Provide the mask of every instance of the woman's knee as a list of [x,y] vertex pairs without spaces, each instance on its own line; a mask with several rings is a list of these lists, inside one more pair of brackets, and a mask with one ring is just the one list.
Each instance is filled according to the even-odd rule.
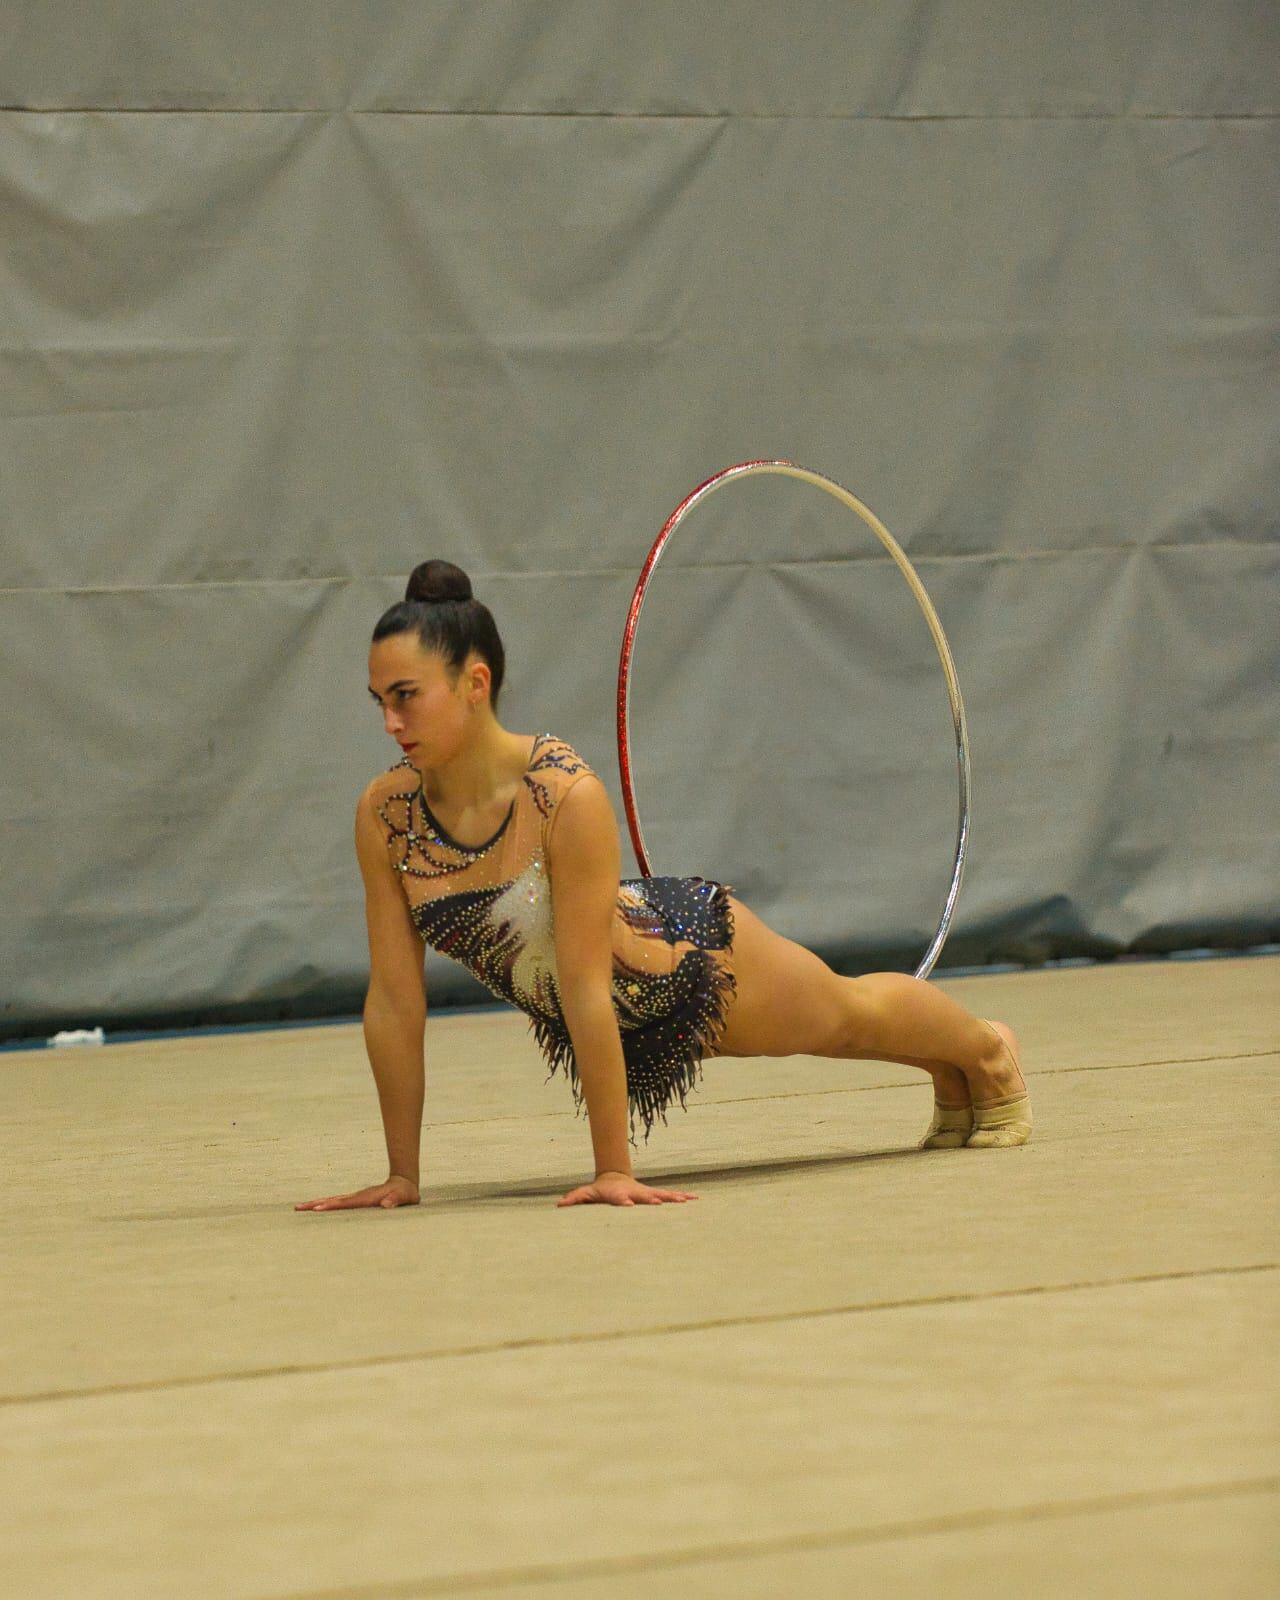
[[865,977],[853,978],[837,976],[838,1000],[831,1026],[830,1048],[821,1053],[844,1059],[875,1056],[877,1043],[883,1034],[882,1021],[886,997],[879,988]]

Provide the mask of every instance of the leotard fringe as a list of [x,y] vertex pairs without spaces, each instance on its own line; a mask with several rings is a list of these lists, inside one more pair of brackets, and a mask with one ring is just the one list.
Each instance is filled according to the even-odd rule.
[[[704,948],[694,948],[683,957],[676,972],[689,978],[690,995],[686,1003],[669,1015],[621,1031],[628,1086],[629,1142],[635,1147],[637,1118],[643,1125],[646,1144],[656,1119],[668,1125],[666,1112],[677,1101],[686,1110],[686,1097],[701,1081],[703,1057],[714,1047],[723,1031],[730,1001],[736,991],[736,978]],[[529,1017],[531,1030],[550,1067],[547,1082],[562,1068],[570,1085],[577,1113],[582,1111],[585,1103],[572,1044],[564,1029],[537,1015]],[[711,948],[731,948],[733,937],[733,920],[728,887],[717,884],[703,909],[718,931]]]

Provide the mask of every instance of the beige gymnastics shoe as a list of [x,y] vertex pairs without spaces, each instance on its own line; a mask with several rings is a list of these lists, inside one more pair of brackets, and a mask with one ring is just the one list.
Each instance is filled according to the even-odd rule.
[[965,1141],[968,1148],[1010,1147],[1028,1142],[1031,1136],[1033,1121],[1029,1094],[1023,1093],[1004,1103],[984,1106],[975,1103],[973,1110],[973,1131]]
[[1016,1037],[1005,1025],[982,1019],[999,1034],[1023,1085],[1023,1090],[988,1101],[975,1101],[973,1105],[973,1130],[966,1141],[967,1148],[985,1148],[1008,1147],[1024,1144],[1031,1138],[1033,1119],[1030,1099],[1022,1071]]
[[932,1121],[918,1148],[927,1149],[957,1148],[966,1144],[974,1125],[974,1114],[971,1105],[953,1106],[941,1104],[935,1098]]

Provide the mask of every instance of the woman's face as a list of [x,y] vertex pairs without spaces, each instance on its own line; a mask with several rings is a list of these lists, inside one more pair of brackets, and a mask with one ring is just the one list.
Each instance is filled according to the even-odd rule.
[[401,633],[373,643],[369,655],[369,690],[382,712],[384,727],[417,769],[433,769],[442,766],[462,749],[475,725],[475,714],[486,695],[488,665],[472,657],[454,678],[440,654],[424,652],[415,633]]

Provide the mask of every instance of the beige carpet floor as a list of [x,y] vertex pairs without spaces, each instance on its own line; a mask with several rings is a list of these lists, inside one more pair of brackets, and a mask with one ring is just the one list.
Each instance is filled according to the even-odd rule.
[[357,1027],[281,1030],[1,1054],[0,1591],[8,1600],[410,1600],[414,1597],[941,1597],[1270,1597],[1280,1593],[1276,1213],[1280,958],[1087,967],[946,981],[966,1006],[1018,1028],[1035,1105],[1036,1137],[1016,1150],[918,1152],[931,1101],[928,1078],[908,1068],[812,1060],[708,1062],[702,1089],[639,1149],[637,1173],[697,1192],[687,1206],[556,1209],[556,1198],[591,1175],[588,1130],[514,1014],[440,1015],[429,1022],[423,1206],[390,1212],[295,1213],[293,1203],[385,1176],[377,1103]]

